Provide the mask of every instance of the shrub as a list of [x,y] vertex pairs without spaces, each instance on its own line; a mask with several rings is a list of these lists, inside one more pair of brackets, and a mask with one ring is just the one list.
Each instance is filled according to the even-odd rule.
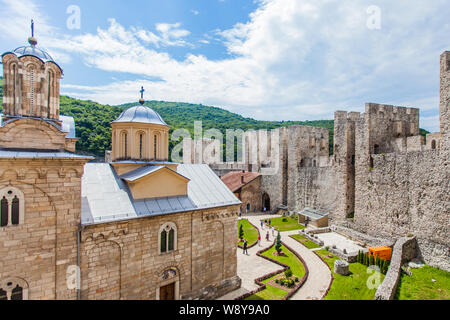
[[275,283],[279,284],[281,282],[277,279],[276,278]]
[[327,251],[329,251],[329,246],[326,246],[325,249]]
[[288,222],[288,220],[285,216],[282,220],[282,222]]
[[239,230],[239,239],[243,239],[244,235],[243,224],[241,224]]
[[296,284],[297,283],[299,282],[299,278],[297,276],[295,279]]
[[369,265],[374,265],[375,264],[375,260],[373,255],[370,255],[369,261]]
[[280,254],[282,250],[281,249],[282,245],[281,240],[281,236],[279,231],[278,230],[278,235],[276,239],[276,241],[275,248],[278,254]]
[[291,269],[289,269],[291,268],[287,269],[284,273],[286,277],[287,278],[288,278],[292,277],[293,273]]

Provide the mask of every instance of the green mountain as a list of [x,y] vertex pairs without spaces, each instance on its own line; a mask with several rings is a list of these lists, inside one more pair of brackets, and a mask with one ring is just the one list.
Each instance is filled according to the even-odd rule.
[[[144,104],[157,111],[171,128],[170,133],[177,129],[187,129],[193,135],[194,121],[202,121],[203,130],[214,128],[219,130],[225,135],[226,129],[241,129],[245,131],[253,129],[265,129],[269,130],[292,125],[303,125],[327,128],[330,133],[330,155],[333,151],[334,120],[304,121],[260,121],[250,118],[245,118],[240,115],[215,107],[197,104],[157,101],[149,101]],[[111,150],[111,130],[110,123],[116,119],[124,109],[138,104],[137,102],[116,106],[104,105],[91,101],[75,99],[65,96],[60,96],[60,113],[65,115],[74,117],[76,124],[77,135],[80,139],[77,143],[77,151],[103,157],[106,150]],[[3,93],[3,81],[0,76],[0,113]],[[170,141],[169,149],[171,150],[178,142]],[[421,134],[427,134],[426,130],[421,129]]]

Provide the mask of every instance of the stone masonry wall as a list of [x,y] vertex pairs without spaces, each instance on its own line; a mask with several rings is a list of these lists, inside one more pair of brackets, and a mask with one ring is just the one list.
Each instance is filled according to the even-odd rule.
[[[82,238],[82,299],[117,299],[156,300],[163,273],[168,267],[177,270],[177,278],[179,282],[179,294],[182,299],[212,299],[240,287],[240,281],[237,277],[236,237],[237,219],[240,206],[234,206],[200,211],[152,217],[85,227]],[[177,250],[160,255],[158,240],[160,227],[169,221],[177,226]]]
[[24,193],[24,220],[23,224],[4,227],[0,228],[0,280],[6,280],[12,277],[22,279],[29,285],[28,298],[32,300],[43,300],[60,299],[65,300],[76,299],[76,290],[69,290],[67,286],[67,267],[77,264],[77,233],[81,212],[81,178],[83,171],[84,161],[33,160],[7,159],[0,161],[0,190],[12,186]]
[[401,238],[395,243],[393,251],[391,263],[387,274],[382,284],[379,286],[375,295],[375,300],[393,300],[395,296],[401,275],[401,268],[402,264],[413,259],[416,255],[416,238]]
[[448,221],[450,214],[450,201],[448,194],[450,187],[450,179],[448,171],[444,169],[443,161],[438,150],[425,152],[395,153],[383,155],[372,155],[374,168],[367,166],[358,171],[356,183],[356,201],[355,224],[358,229],[371,235],[400,237],[412,234],[416,236],[419,244],[420,253],[426,263],[450,271],[449,255],[449,239],[450,227]]

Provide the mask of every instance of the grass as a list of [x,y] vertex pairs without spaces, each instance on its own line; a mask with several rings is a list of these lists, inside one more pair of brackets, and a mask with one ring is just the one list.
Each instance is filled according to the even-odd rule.
[[299,235],[292,235],[292,237],[300,242],[304,245],[309,249],[321,248],[320,247],[320,246],[306,238],[306,237]]
[[[450,300],[450,273],[430,266],[424,266],[423,268],[415,269],[410,269],[412,273],[412,277],[403,273],[399,284],[395,298],[395,299],[400,300]],[[431,279],[437,280],[434,283]]]
[[349,268],[351,275],[345,276],[340,275],[333,272],[334,268],[334,262],[340,258],[323,249],[323,250],[314,251],[321,256],[330,267],[334,278],[330,289],[327,295],[324,299],[327,300],[373,300],[376,292],[376,288],[370,290],[367,285],[367,281],[369,278],[374,276],[379,277],[380,285],[386,276],[380,273],[367,273],[367,267],[359,263],[350,263]]
[[255,301],[253,300],[270,300],[268,301],[280,300],[288,294],[288,292],[286,291],[266,284],[278,275],[276,275],[272,277],[263,281],[262,282],[266,285],[266,289],[263,290],[243,300]]
[[271,258],[280,262],[290,267],[293,273],[293,278],[298,277],[300,280],[305,275],[305,271],[303,263],[296,257],[293,253],[283,246],[281,248],[283,252],[284,252],[286,256],[275,256],[272,254],[276,251],[274,245],[272,248],[262,254],[265,256]]
[[[244,238],[246,238],[248,243],[248,246],[250,246],[258,241],[258,231],[252,224],[251,225],[247,219],[240,219],[238,225],[238,232],[239,234],[239,229],[242,224],[243,226],[244,234]],[[243,243],[239,241],[239,245],[243,246]]]
[[[287,255],[281,257],[272,255],[275,250],[274,246],[267,251],[263,253],[264,256],[269,257],[282,263],[286,265],[290,266],[293,273],[293,278],[298,277],[300,280],[305,274],[305,270],[302,262],[290,251],[283,246],[282,247],[282,251]],[[246,300],[280,300],[288,294],[288,291],[283,290],[272,286],[267,284],[267,283],[278,275],[272,277],[261,282],[266,283],[266,289],[263,290],[245,299]]]
[[[299,224],[297,219],[296,219],[289,217],[280,217],[278,218],[274,218],[270,219],[271,221],[271,225],[275,227],[275,229],[279,230],[280,232],[296,230],[301,230],[306,228],[304,226]],[[283,219],[286,219],[286,222],[283,222]]]

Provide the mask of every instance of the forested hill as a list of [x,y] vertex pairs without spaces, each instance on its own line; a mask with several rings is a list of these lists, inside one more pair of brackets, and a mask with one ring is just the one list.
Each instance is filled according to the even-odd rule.
[[[225,133],[225,129],[241,129],[245,131],[252,129],[265,129],[269,130],[275,128],[293,125],[306,125],[327,128],[330,132],[330,151],[332,153],[334,120],[302,121],[260,121],[249,118],[245,118],[241,116],[219,108],[195,104],[155,101],[149,101],[145,104],[150,107],[160,114],[167,124],[171,127],[171,131],[182,128],[189,130],[192,135],[195,121],[202,121],[204,130],[215,128]],[[64,115],[75,117],[77,135],[80,139],[77,144],[77,151],[80,151],[102,157],[106,150],[111,150],[111,130],[110,123],[116,119],[122,111],[127,108],[138,104],[137,102],[118,106],[103,105],[90,101],[76,99],[65,96],[61,96],[60,101],[60,113]],[[0,99],[2,99],[3,93],[2,80],[0,77]],[[172,149],[177,142],[170,141],[170,149]]]

